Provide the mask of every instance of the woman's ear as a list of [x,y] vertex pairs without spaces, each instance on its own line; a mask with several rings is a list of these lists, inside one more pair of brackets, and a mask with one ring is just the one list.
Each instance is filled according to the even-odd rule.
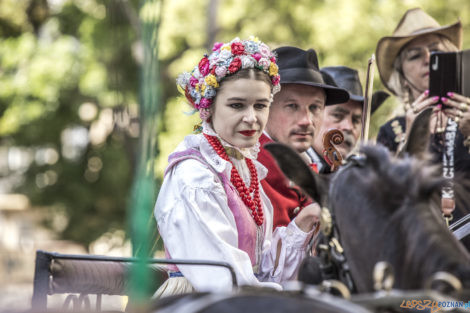
[[207,119],[207,122],[211,124],[213,127],[212,122],[212,116],[214,116],[215,110],[215,104],[216,106],[215,100],[208,110],[209,116]]

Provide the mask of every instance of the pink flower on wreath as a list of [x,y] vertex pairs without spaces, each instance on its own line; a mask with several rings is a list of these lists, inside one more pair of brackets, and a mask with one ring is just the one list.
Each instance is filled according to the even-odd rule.
[[210,63],[207,57],[203,57],[199,63],[199,70],[202,76],[206,76],[209,72],[209,69]]
[[223,66],[218,66],[220,67],[216,67],[215,72],[216,76],[219,78],[221,78],[225,76],[227,71],[227,68]]
[[191,86],[191,87],[195,88],[195,87],[198,83],[198,79],[197,79],[193,76],[191,76],[189,82]]
[[212,51],[216,51],[220,49],[223,45],[225,43],[217,42],[215,43],[214,44],[212,50]]
[[258,61],[259,65],[264,69],[262,70],[268,70],[269,67],[271,62],[267,59],[266,58],[262,58]]
[[259,53],[257,52],[252,55],[252,56],[255,60],[256,58],[257,63],[262,57],[263,56]]
[[238,71],[240,68],[242,64],[240,58],[234,58],[230,64],[228,69],[231,74],[232,72],[232,74]]
[[270,61],[276,63],[276,59],[273,55],[270,59]]
[[268,57],[271,53],[271,52],[268,46],[263,43],[259,45],[259,51],[264,57]]
[[273,85],[278,85],[280,81],[280,75],[275,75],[277,76],[273,76],[271,80],[272,80]]
[[244,53],[245,49],[243,44],[239,42],[233,42],[231,46],[231,50],[234,55],[240,55]]
[[201,98],[198,108],[198,109],[202,109],[209,108],[211,106],[212,102],[212,100],[210,99],[205,98]]

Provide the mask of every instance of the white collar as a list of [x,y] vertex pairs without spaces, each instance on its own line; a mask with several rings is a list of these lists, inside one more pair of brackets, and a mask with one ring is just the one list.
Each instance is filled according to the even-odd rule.
[[[196,135],[190,135],[186,136],[183,142],[178,146],[177,150],[179,151],[194,148],[199,150],[201,154],[211,167],[219,173],[224,173],[227,177],[231,177],[231,172],[232,164],[229,162],[223,159],[217,154],[209,143],[206,139],[201,133]],[[266,177],[268,172],[266,168],[259,162],[254,157],[249,157],[254,163],[258,173],[258,177],[260,181]],[[254,150],[255,157],[258,155],[255,149],[259,150],[259,141],[254,147],[245,149],[242,150]],[[210,128],[212,131],[206,134],[216,136],[220,139],[212,129]],[[227,146],[234,147],[222,140],[222,144]],[[232,162],[240,162],[240,160],[232,160]],[[243,153],[239,148],[238,150]]]
[[231,144],[222,139],[215,131],[210,124],[205,121],[204,120],[202,124],[203,128],[202,132],[208,135],[212,136],[216,136],[220,141],[224,147],[230,147],[240,152],[244,157],[249,158],[255,160],[257,159],[257,156],[260,150],[260,144],[258,140],[254,146],[247,148],[241,148],[234,146]]

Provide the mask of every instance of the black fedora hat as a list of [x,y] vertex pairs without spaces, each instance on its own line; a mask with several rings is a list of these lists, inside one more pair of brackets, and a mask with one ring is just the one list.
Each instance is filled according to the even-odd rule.
[[[347,67],[343,66],[337,66],[335,67],[323,67],[320,71],[324,80],[326,84],[346,89],[349,93],[350,99],[361,102],[365,101],[364,100],[362,89],[362,86],[359,79],[357,71]],[[373,114],[389,96],[389,94],[381,90],[377,90],[372,94],[371,105],[371,114]]]
[[[377,90],[372,94],[371,105],[371,114],[373,114],[385,101],[390,95],[386,92],[381,90]],[[334,67],[325,67],[320,70],[323,78],[326,84],[334,86],[339,87],[337,83],[329,73],[330,71],[324,69],[330,69]],[[363,102],[364,98],[361,96],[355,96],[350,91],[350,98],[356,101]],[[359,87],[361,91],[355,92],[359,95],[362,95],[362,89],[359,80],[357,85],[356,83],[356,87]],[[344,84],[341,86],[348,90],[354,90],[354,88],[347,88]]]
[[325,84],[319,69],[317,56],[315,50],[311,49],[306,51],[297,47],[285,46],[274,50],[277,56],[277,64],[279,68],[279,73],[281,78],[280,83],[283,84],[300,84],[323,88],[326,94],[326,101],[325,105],[328,105],[347,102],[349,98],[349,93],[345,90],[340,88]]
[[335,82],[335,86],[345,89],[349,92],[349,98],[355,101],[362,102],[364,101],[362,85],[361,84],[357,70],[344,66],[332,66],[330,67],[324,67],[320,70],[322,75],[326,74],[330,76],[333,80]]

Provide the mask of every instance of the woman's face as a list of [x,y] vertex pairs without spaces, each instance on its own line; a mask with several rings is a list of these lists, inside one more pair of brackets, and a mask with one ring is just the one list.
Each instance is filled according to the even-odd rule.
[[271,90],[267,82],[253,79],[243,78],[227,81],[222,83],[218,92],[213,106],[212,117],[212,125],[215,131],[221,138],[234,146],[241,148],[245,148],[250,147],[256,144],[264,129],[269,115],[269,111]]
[[429,69],[430,53],[434,51],[445,51],[445,47],[440,37],[434,34],[428,34],[416,38],[406,45],[402,53],[402,68],[404,76],[410,81],[412,85],[416,86],[420,90],[416,90],[405,81],[405,85],[408,85],[416,96],[420,94],[425,90],[429,88]]

